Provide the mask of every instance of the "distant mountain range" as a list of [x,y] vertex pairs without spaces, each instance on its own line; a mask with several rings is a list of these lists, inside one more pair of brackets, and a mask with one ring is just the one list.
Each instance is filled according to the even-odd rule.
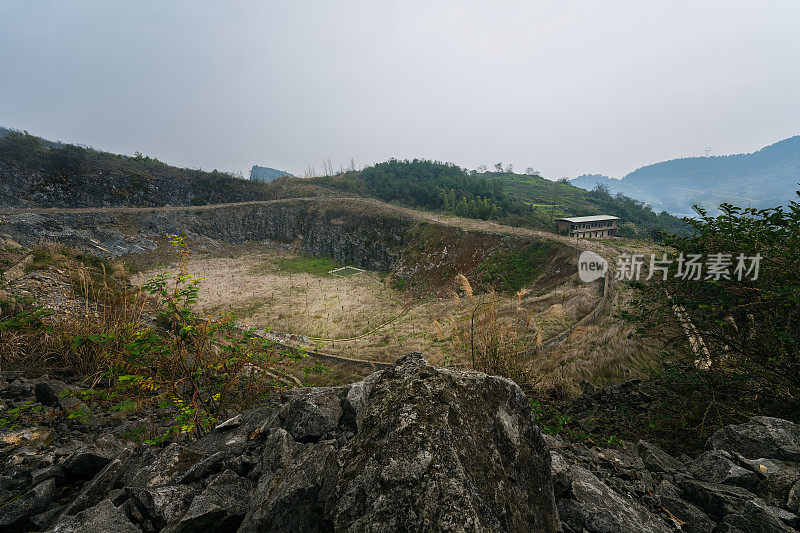
[[255,165],[251,168],[250,175],[250,179],[256,181],[269,182],[281,177],[294,177],[293,175],[287,172],[272,168]]
[[726,202],[742,207],[764,208],[785,205],[796,198],[795,191],[800,188],[800,134],[773,144],[753,153],[723,156],[681,158],[645,166],[630,173],[620,180],[597,174],[586,174],[570,180],[571,184],[589,190],[595,188],[598,184],[607,187],[614,194],[619,193],[651,204],[655,211],[665,210],[680,216],[693,216],[692,204],[697,204],[714,214],[719,204]]

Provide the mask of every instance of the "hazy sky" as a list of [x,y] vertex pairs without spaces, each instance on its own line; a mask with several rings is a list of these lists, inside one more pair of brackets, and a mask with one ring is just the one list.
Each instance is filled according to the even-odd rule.
[[320,170],[323,157],[346,165],[352,156],[358,166],[391,158],[427,157],[473,168],[502,161],[522,170],[531,165],[551,178],[598,171],[617,178],[644,164],[680,156],[700,155],[710,145],[715,154],[747,152],[800,132],[800,0],[621,0],[351,1],[61,1],[1,0],[0,5],[0,125],[25,129],[42,136],[128,154],[139,151],[182,166],[247,171],[255,162],[302,174],[309,164]]

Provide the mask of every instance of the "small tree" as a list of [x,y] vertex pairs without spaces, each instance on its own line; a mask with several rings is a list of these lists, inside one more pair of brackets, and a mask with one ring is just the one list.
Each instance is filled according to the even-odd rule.
[[[683,310],[707,345],[709,354],[702,365],[734,377],[737,388],[746,385],[751,397],[768,398],[800,408],[800,281],[797,274],[800,270],[800,204],[792,201],[787,208],[743,209],[727,204],[720,205],[722,214],[712,217],[696,206],[699,218],[685,220],[695,230],[690,236],[670,236],[665,241],[680,255],[698,254],[707,264],[713,257],[727,267],[722,275],[709,274],[707,269],[695,280],[677,276],[677,260],[673,264],[666,282],[640,286],[647,297],[638,319],[646,329],[662,320],[672,319],[675,307]],[[665,288],[671,300],[663,299]],[[757,277],[753,257],[758,263]]]

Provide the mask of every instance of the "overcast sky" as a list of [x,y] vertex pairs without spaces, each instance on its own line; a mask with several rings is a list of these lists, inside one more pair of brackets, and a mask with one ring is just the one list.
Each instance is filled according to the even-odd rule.
[[85,144],[121,154],[139,151],[182,166],[247,172],[254,163],[302,173],[310,164],[321,170],[323,157],[345,166],[352,156],[358,166],[388,159],[422,157],[454,162],[469,169],[502,161],[520,171],[531,165],[551,178],[598,172],[617,178],[645,164],[675,157],[701,155],[707,145],[717,154],[748,152],[800,132],[800,0],[617,0],[353,1],[69,1],[4,0],[0,2],[0,125],[29,130],[43,137]]

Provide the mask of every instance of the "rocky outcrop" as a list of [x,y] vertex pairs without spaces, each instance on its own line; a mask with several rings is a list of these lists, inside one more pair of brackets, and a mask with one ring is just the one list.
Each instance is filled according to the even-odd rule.
[[615,448],[569,446],[555,437],[547,437],[553,454],[552,471],[560,518],[566,531],[602,533],[649,531],[732,532],[793,531],[800,528],[800,472],[797,463],[787,460],[800,427],[789,421],[765,417],[755,417],[746,424],[724,427],[709,439],[708,450],[697,458],[674,458],[647,442]]
[[[242,413],[198,441],[171,444],[162,450],[128,446],[108,435],[54,450],[53,437],[10,444],[2,450],[3,470],[2,525],[6,530],[95,531],[364,531],[557,531],[558,522],[550,475],[550,455],[531,415],[527,398],[512,381],[483,374],[434,368],[419,354],[409,354],[389,368],[346,387],[291,390],[275,408],[261,408]],[[35,385],[13,378],[32,393]],[[42,467],[54,469],[50,477],[40,474]],[[80,471],[68,466],[85,465]]]
[[315,256],[324,256],[369,270],[389,271],[397,259],[409,229],[415,222],[405,217],[378,212],[357,201],[347,204],[337,199],[296,199],[284,201],[178,209],[146,209],[8,213],[3,216],[3,231],[7,232],[18,242],[32,245],[45,239],[78,247],[89,252],[113,256],[155,249],[158,241],[171,234],[188,235],[203,241],[213,240],[231,244],[254,242],[297,242],[306,253]]
[[[565,533],[656,532],[679,531],[721,533],[792,531],[800,529],[800,465],[792,459],[800,427],[786,420],[758,416],[743,424],[724,427],[709,439],[707,451],[695,458],[672,456],[644,440],[622,446],[600,447],[570,444],[555,436],[541,436],[533,421],[527,398],[513,382],[495,376],[430,367],[420,354],[407,355],[388,368],[349,386],[290,390],[276,403],[236,415],[199,440],[172,443],[162,449],[130,444],[110,419],[80,425],[60,423],[55,427],[0,429],[0,531],[279,531],[561,531]],[[67,380],[27,380],[15,373],[0,372],[0,408],[5,412],[24,405],[48,419],[58,418],[63,392],[76,386]]]

